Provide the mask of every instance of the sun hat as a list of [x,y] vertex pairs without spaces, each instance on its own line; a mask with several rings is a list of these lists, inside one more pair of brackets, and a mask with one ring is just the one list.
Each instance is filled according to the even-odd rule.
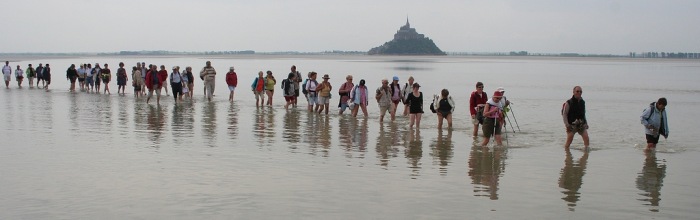
[[328,74],[324,74],[323,79],[330,79],[329,75]]
[[497,90],[497,91],[494,92],[493,97],[502,97],[503,95],[503,93],[502,92]]

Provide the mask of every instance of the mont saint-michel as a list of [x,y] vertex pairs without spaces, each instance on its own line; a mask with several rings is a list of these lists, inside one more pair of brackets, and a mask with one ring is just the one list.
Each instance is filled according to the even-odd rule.
[[377,54],[382,55],[445,55],[445,53],[438,48],[432,40],[417,32],[415,28],[411,28],[408,18],[406,24],[399,29],[394,36],[394,39],[368,51],[368,54],[373,55]]

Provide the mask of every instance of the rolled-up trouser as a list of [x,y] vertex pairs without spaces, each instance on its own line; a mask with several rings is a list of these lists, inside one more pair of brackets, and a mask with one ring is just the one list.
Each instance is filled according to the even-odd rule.
[[179,96],[177,95],[182,96],[182,83],[171,83],[172,92],[174,97],[174,100],[177,101],[178,97]]
[[213,77],[207,77],[204,82],[204,86],[207,93],[207,98],[211,98],[213,95],[215,87],[215,78]]

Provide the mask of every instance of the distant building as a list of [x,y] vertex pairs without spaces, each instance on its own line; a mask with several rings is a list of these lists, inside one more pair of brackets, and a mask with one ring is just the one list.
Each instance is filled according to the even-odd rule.
[[373,55],[447,55],[438,48],[432,40],[417,32],[415,28],[411,28],[408,18],[405,25],[401,27],[394,35],[394,39],[368,51],[368,54]]
[[410,25],[408,18],[407,19],[406,24],[399,29],[394,36],[394,40],[416,39],[421,39],[425,38],[423,34],[419,34],[415,29],[416,28],[411,28]]

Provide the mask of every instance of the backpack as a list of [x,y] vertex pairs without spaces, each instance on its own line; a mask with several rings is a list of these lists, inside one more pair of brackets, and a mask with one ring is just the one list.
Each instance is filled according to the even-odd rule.
[[[650,112],[648,116],[646,117],[645,118],[646,121],[648,121],[654,113],[654,108],[656,104],[656,102],[651,102],[648,108],[649,110],[650,108]],[[643,112],[646,111],[646,107],[643,111]]]
[[354,102],[356,89],[360,86],[359,85],[355,85],[351,91],[350,92],[349,96],[349,100],[351,100],[351,102]]
[[476,116],[475,116],[479,124],[483,124],[484,118],[483,112],[484,110],[484,106],[478,106],[480,107],[476,107]]
[[306,95],[307,93],[308,95],[308,90],[306,88],[307,83],[309,80],[310,79],[306,79],[306,81],[305,79],[302,85],[302,93]]
[[285,86],[288,81],[288,79],[284,79],[281,84],[280,86],[282,87],[280,88],[284,90],[285,88]]
[[435,108],[435,104],[436,100],[439,101],[438,98],[438,96],[436,95],[434,95],[433,100],[430,105],[429,108],[430,109],[432,113],[437,113],[437,112]]

